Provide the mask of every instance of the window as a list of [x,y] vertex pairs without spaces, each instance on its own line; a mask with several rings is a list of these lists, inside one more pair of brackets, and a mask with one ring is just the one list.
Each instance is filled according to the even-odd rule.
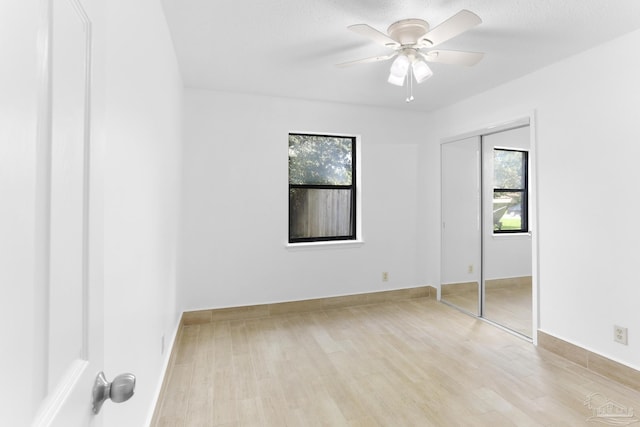
[[494,149],[493,217],[494,227],[494,233],[528,232],[528,155],[526,151],[503,149]]
[[289,134],[289,242],[291,243],[356,239],[356,190],[355,186],[356,144],[355,137],[300,134]]

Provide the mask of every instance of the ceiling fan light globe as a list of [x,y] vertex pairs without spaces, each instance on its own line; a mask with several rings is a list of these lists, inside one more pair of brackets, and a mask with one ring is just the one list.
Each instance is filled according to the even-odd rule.
[[404,86],[405,76],[397,76],[392,73],[390,73],[388,79],[388,83],[398,86]]
[[432,71],[424,61],[416,60],[412,65],[413,74],[418,84],[422,83],[433,75]]
[[402,54],[397,56],[397,57],[392,64],[390,70],[390,75],[392,75],[404,79],[408,71],[410,64],[409,58],[406,55]]

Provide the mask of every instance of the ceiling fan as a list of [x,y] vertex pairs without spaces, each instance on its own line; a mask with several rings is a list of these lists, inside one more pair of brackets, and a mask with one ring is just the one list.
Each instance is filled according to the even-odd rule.
[[471,66],[479,62],[483,57],[484,53],[435,49],[432,48],[469,30],[483,21],[473,12],[466,10],[462,10],[431,30],[427,21],[420,19],[406,19],[395,22],[389,26],[385,34],[366,24],[350,25],[348,29],[373,41],[387,48],[393,49],[393,53],[338,64],[337,67],[345,67],[357,64],[370,63],[389,60],[395,57],[390,69],[388,82],[398,86],[403,86],[406,79],[412,85],[411,75],[417,83],[421,83],[431,77],[433,73],[426,62]]

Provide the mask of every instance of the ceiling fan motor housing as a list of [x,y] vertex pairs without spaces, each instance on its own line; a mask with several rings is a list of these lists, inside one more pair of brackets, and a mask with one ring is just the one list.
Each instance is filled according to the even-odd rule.
[[389,37],[396,41],[402,45],[413,45],[419,42],[421,39],[430,29],[429,25],[426,21],[419,19],[405,19],[396,22],[390,25],[387,30]]

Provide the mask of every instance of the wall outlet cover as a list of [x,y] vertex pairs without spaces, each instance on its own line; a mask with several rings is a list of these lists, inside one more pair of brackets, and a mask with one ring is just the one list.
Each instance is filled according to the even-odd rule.
[[626,327],[622,327],[617,325],[614,325],[614,341],[624,345],[628,345],[628,330]]

